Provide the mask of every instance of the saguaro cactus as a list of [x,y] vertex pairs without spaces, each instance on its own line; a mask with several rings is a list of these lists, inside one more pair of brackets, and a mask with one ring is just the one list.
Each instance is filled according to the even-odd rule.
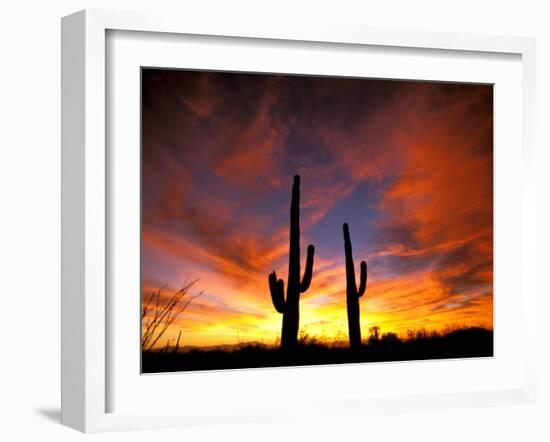
[[343,224],[346,265],[346,293],[349,337],[350,348],[355,349],[359,348],[361,344],[360,313],[359,299],[364,293],[366,289],[367,277],[367,265],[365,261],[361,261],[360,266],[360,282],[359,289],[357,289],[355,277],[355,273],[349,229],[348,223]]
[[272,301],[275,308],[278,312],[283,314],[281,338],[281,348],[286,349],[291,349],[296,346],[299,327],[299,305],[300,293],[306,292],[311,283],[314,257],[314,245],[308,245],[305,272],[300,283],[300,225],[299,221],[300,199],[300,176],[296,175],[293,182],[291,203],[290,210],[290,236],[288,276],[286,300],[284,294],[284,283],[282,279],[278,279],[275,270],[268,277]]

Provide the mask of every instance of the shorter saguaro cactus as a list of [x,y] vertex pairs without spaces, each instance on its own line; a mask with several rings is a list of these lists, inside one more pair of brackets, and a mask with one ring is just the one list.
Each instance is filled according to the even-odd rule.
[[349,338],[350,348],[355,349],[359,348],[361,344],[360,313],[359,298],[365,293],[367,280],[367,265],[365,261],[361,261],[360,266],[360,284],[358,290],[356,285],[354,263],[352,253],[352,246],[350,238],[349,227],[346,222],[343,226],[346,265],[346,294]]

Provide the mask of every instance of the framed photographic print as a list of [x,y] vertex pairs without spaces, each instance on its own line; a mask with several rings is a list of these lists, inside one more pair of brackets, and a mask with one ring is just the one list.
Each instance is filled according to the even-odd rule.
[[290,29],[180,21],[137,14],[87,11],[63,18],[63,423],[84,431],[249,421],[282,418],[366,413],[383,403],[385,409],[458,407],[531,402],[534,392],[532,347],[515,332],[534,333],[534,230],[533,178],[530,172],[533,146],[534,46],[532,39],[312,27]]

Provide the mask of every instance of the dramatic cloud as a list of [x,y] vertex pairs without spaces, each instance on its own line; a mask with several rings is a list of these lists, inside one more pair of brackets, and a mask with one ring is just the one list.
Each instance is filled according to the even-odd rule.
[[301,326],[310,333],[329,339],[345,338],[347,331],[342,223],[349,222],[356,261],[368,259],[369,277],[367,292],[361,302],[363,328],[379,325],[383,330],[401,333],[420,327],[438,329],[455,324],[492,326],[493,308],[493,195],[492,86],[482,85],[203,72],[147,69],[143,71],[142,146],[142,285],[144,293],[165,286],[166,296],[186,281],[198,279],[194,289],[205,292],[176,321],[166,338],[175,338],[181,329],[189,344],[207,345],[248,340],[272,342],[280,331],[281,317],[272,307],[266,277],[274,268],[286,281],[290,190],[294,173],[302,176],[301,218],[303,263],[307,244],[316,244],[316,256],[313,282],[301,301]]

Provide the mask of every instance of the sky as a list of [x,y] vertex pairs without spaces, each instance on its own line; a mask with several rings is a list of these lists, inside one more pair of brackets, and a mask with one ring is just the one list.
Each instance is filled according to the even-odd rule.
[[450,326],[493,326],[493,85],[257,74],[143,69],[142,76],[142,298],[160,287],[163,301],[188,281],[195,281],[190,294],[202,292],[174,322],[158,345],[163,345],[181,332],[181,345],[209,346],[254,341],[272,344],[280,335],[282,317],[272,306],[267,277],[273,269],[286,282],[288,267],[289,208],[293,175],[301,175],[301,248],[303,273],[307,244],[316,246],[312,284],[300,299],[300,329],[309,335],[328,341],[347,339],[343,222],[349,223],[357,276],[361,259],[368,261],[368,288],[360,301],[363,338],[373,326],[404,336],[409,329],[441,330]]

